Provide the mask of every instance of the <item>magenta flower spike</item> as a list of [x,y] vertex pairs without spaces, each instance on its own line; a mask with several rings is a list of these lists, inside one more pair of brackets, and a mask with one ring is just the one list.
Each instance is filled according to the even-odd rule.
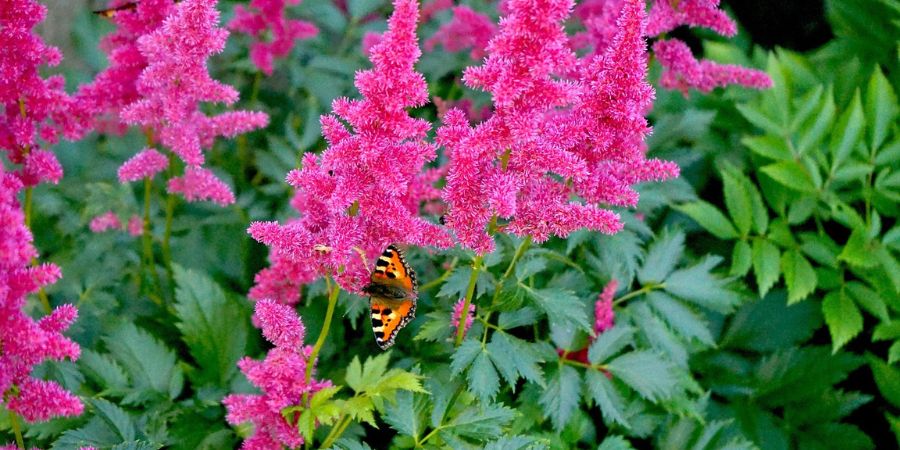
[[[250,48],[250,59],[265,75],[272,75],[274,61],[289,55],[297,40],[310,38],[318,34],[318,27],[307,21],[286,19],[285,14],[285,8],[289,5],[297,5],[301,0],[251,0],[249,9],[241,5],[237,5],[234,10],[234,16],[227,26],[231,29],[251,36],[255,39]],[[270,36],[269,40],[262,39],[265,34]]]
[[[503,219],[509,223],[497,228],[541,242],[554,235],[563,237],[580,227],[613,234],[623,227],[617,214],[599,207],[598,203],[633,206],[638,198],[630,186],[643,181],[667,179],[679,174],[675,164],[646,159],[643,139],[650,130],[643,116],[653,99],[653,90],[646,82],[646,53],[643,32],[644,9],[640,0],[628,0],[619,19],[617,33],[603,55],[590,55],[581,60],[574,54],[562,24],[573,7],[570,0],[510,0],[505,4],[510,13],[501,20],[500,30],[488,46],[484,65],[467,68],[464,79],[467,85],[492,93],[494,115],[471,129],[461,111],[448,111],[438,132],[438,142],[446,147],[450,165],[443,197],[450,207],[445,221],[462,244],[482,254],[492,251],[494,243],[489,234],[492,225]],[[570,200],[575,193],[581,200]]]
[[595,303],[595,314],[594,333],[598,335],[613,327],[614,323],[613,299],[618,288],[618,281],[613,279],[604,287],[603,291],[599,294],[598,299]]
[[216,136],[232,137],[264,126],[268,123],[268,116],[261,112],[234,111],[208,116],[201,111],[200,104],[206,102],[233,104],[239,97],[234,88],[211,78],[206,67],[209,56],[223,51],[228,31],[218,27],[219,16],[215,0],[184,0],[176,5],[160,26],[137,39],[138,50],[148,63],[137,80],[137,100],[122,108],[121,117],[127,124],[140,125],[152,131],[161,144],[171,150],[188,166],[183,176],[169,180],[169,191],[182,194],[187,201],[210,200],[221,205],[233,203],[235,199],[229,187],[209,170],[200,167],[204,162],[203,149],[211,147]]
[[125,183],[140,180],[146,178],[151,178],[156,174],[165,170],[168,166],[169,162],[168,158],[154,149],[148,148],[138,153],[120,166],[118,173],[118,178],[121,183]]
[[737,26],[728,16],[725,12],[719,9],[719,0],[656,0],[651,8],[648,19],[646,32],[650,36],[656,36],[673,30],[679,26],[684,25],[692,27],[703,27],[708,28],[725,37],[733,37],[737,31]]
[[242,449],[263,449],[296,448],[303,445],[304,441],[294,425],[287,422],[281,414],[283,408],[300,404],[304,394],[311,395],[332,384],[327,380],[321,381],[313,380],[307,384],[303,375],[308,364],[315,364],[315,361],[308,361],[313,347],[303,345],[305,329],[300,319],[292,308],[267,299],[256,302],[254,322],[259,324],[266,339],[274,345],[262,362],[245,357],[237,364],[250,382],[260,390],[262,394],[230,394],[223,401],[227,411],[226,420],[233,425],[249,422],[254,426],[253,434],[242,443]]
[[[451,316],[450,327],[455,331],[458,327],[463,315],[463,310],[465,302],[465,298],[460,298],[455,304]],[[471,328],[475,318],[475,310],[476,306],[474,303],[470,303],[469,307],[465,316],[464,334],[468,332],[469,328]]]
[[93,233],[101,233],[112,229],[115,230],[122,228],[121,221],[115,213],[111,211],[106,211],[108,212],[95,217],[90,221],[89,228]]
[[426,51],[432,51],[436,44],[440,44],[447,52],[458,52],[471,48],[470,55],[471,59],[478,60],[484,56],[486,46],[496,32],[496,27],[488,16],[473,10],[467,6],[456,6],[453,11],[453,17],[451,21],[442,25],[434,35],[425,42],[424,47]]
[[[423,105],[428,97],[426,81],[413,67],[421,53],[417,45],[416,28],[418,9],[416,0],[395,0],[395,10],[380,41],[370,49],[371,69],[358,72],[355,83],[363,98],[353,100],[344,98],[333,101],[334,114],[321,117],[323,133],[330,146],[320,155],[304,154],[302,168],[288,173],[287,180],[297,191],[291,203],[300,216],[282,225],[272,222],[255,222],[248,230],[253,238],[271,247],[272,267],[259,275],[252,295],[257,298],[262,295],[282,291],[282,286],[293,286],[310,280],[309,275],[300,275],[303,270],[319,275],[331,274],[348,291],[359,292],[369,274],[368,264],[391,243],[404,243],[422,246],[447,247],[451,245],[450,237],[442,228],[418,215],[421,204],[438,199],[439,191],[430,185],[435,181],[434,171],[423,170],[425,164],[435,158],[435,147],[424,139],[430,126],[427,121],[411,118],[406,109]],[[286,303],[296,302],[296,294],[275,298]],[[276,269],[283,274],[279,284]]]

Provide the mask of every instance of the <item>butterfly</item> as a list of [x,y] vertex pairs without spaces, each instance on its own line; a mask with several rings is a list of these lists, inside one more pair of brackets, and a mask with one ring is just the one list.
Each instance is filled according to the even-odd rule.
[[117,14],[123,11],[134,10],[137,6],[137,2],[129,2],[119,6],[106,9],[93,11],[93,13],[106,18],[112,18]]
[[390,245],[377,259],[374,270],[370,277],[370,282],[361,290],[370,296],[372,326],[375,336],[376,343],[383,351],[393,345],[397,332],[415,318],[417,287],[417,279],[414,271],[407,263],[402,252],[395,245]]

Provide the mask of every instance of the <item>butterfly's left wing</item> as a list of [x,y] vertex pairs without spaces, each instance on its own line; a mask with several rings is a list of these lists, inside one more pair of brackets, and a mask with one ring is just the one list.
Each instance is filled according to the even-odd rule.
[[372,325],[375,336],[376,343],[383,351],[392,346],[398,331],[411,321],[415,316],[416,306],[416,302],[415,298],[393,299],[373,296],[371,299],[371,315]]

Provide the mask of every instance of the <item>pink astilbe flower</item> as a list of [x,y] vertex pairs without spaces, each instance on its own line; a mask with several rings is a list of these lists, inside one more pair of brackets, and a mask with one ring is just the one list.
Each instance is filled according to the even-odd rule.
[[126,226],[126,230],[130,236],[140,236],[143,232],[143,220],[140,216],[136,215],[132,215],[129,219]]
[[121,222],[117,215],[112,210],[93,218],[90,222],[89,229],[95,233],[99,233],[107,231],[111,229],[120,229],[122,226]]
[[367,31],[364,35],[361,41],[361,49],[364,55],[368,57],[371,56],[371,49],[379,43],[380,43],[383,36],[379,33],[371,31]]
[[[413,0],[395,0],[393,13],[381,41],[370,50],[373,69],[357,72],[355,84],[362,95],[360,100],[338,99],[332,104],[336,116],[321,117],[323,133],[330,146],[319,156],[308,153],[304,155],[301,169],[290,172],[286,181],[297,189],[291,205],[301,214],[299,218],[282,225],[272,222],[256,222],[247,230],[255,239],[269,246],[277,257],[303,264],[303,269],[314,271],[317,275],[332,274],[344,289],[358,293],[369,274],[366,265],[390,243],[405,243],[422,246],[448,247],[451,243],[448,234],[440,227],[419,216],[419,206],[439,195],[437,189],[424,189],[433,173],[422,170],[425,164],[435,158],[435,147],[424,140],[430,125],[426,121],[410,117],[406,109],[424,104],[428,97],[426,81],[413,67],[420,54],[416,37],[417,3]],[[338,118],[349,124],[351,131]],[[318,253],[315,248],[328,248]]]
[[496,32],[496,27],[488,16],[473,10],[467,6],[456,6],[453,11],[454,15],[451,21],[442,25],[434,35],[425,42],[424,46],[426,51],[431,51],[437,43],[442,45],[447,52],[459,52],[471,47],[470,58],[477,60],[484,56],[486,46]]
[[215,8],[216,0],[184,0],[176,5],[160,27],[138,39],[138,48],[149,63],[138,79],[137,88],[139,99],[122,109],[121,116],[126,123],[152,128],[161,143],[182,159],[188,166],[184,176],[170,181],[169,191],[182,193],[188,201],[210,200],[223,205],[233,202],[233,196],[228,188],[209,171],[198,167],[204,163],[203,148],[209,148],[217,136],[231,137],[266,125],[269,117],[261,112],[227,112],[209,117],[200,110],[200,102],[233,104],[239,96],[234,88],[211,78],[207,70],[207,58],[223,50],[229,32],[218,27],[219,13]]
[[55,66],[62,60],[62,54],[58,49],[47,44],[31,30],[46,17],[46,8],[34,0],[6,0],[0,3],[0,90],[0,150],[6,151],[9,162],[23,166],[20,176],[25,186],[33,186],[41,182],[57,182],[62,175],[62,169],[54,154],[40,148],[41,142],[55,144],[60,133],[68,139],[79,139],[86,130],[85,124],[75,112],[81,109],[81,105],[64,91],[65,80],[61,76],[41,77],[39,70],[42,65]]
[[283,446],[295,448],[303,445],[304,441],[294,425],[286,422],[280,411],[287,407],[300,404],[304,394],[311,395],[320,390],[331,385],[330,381],[311,380],[308,385],[304,378],[307,364],[315,364],[315,361],[308,361],[313,347],[303,345],[305,330],[303,324],[292,308],[269,300],[261,300],[256,303],[254,322],[259,324],[266,339],[274,345],[263,361],[244,358],[237,364],[251,383],[260,389],[261,394],[232,394],[225,397],[223,401],[227,411],[226,420],[234,426],[248,421],[254,425],[254,433],[241,444],[243,449],[279,449]]
[[594,333],[598,335],[613,327],[614,321],[613,300],[618,287],[618,281],[613,279],[604,287],[603,291],[599,294],[598,299],[595,304],[595,314]]
[[231,204],[235,201],[234,195],[228,186],[217,177],[210,170],[198,167],[188,166],[185,171],[184,175],[170,179],[168,182],[168,188],[169,192],[182,194],[187,201],[208,200],[223,206]]
[[61,334],[77,317],[77,309],[71,305],[62,305],[37,322],[23,311],[28,295],[58,280],[61,275],[59,268],[51,263],[32,267],[32,259],[37,257],[37,252],[32,245],[32,235],[24,223],[24,216],[16,196],[23,186],[19,178],[8,172],[0,164],[0,342],[2,346],[0,353],[0,392],[5,394],[0,400],[6,408],[20,415],[28,422],[41,421],[57,416],[76,416],[82,413],[83,406],[78,398],[53,382],[30,378],[33,367],[46,360],[77,359],[80,354],[79,346]]
[[[291,53],[296,40],[310,38],[318,34],[318,28],[308,21],[287,19],[285,15],[285,6],[298,4],[301,0],[250,0],[250,10],[238,4],[234,10],[234,18],[228,23],[228,28],[251,36],[255,39],[250,48],[250,57],[254,64],[263,72],[268,75],[272,75],[274,59],[283,58]],[[264,40],[263,35],[269,35],[271,40]]]
[[706,60],[699,61],[693,56],[689,47],[682,41],[675,39],[657,41],[653,46],[653,50],[660,63],[665,69],[660,78],[660,85],[668,89],[679,90],[686,95],[689,89],[693,88],[703,92],[709,92],[716,88],[734,84],[757,89],[764,89],[772,87],[772,80],[765,72],[736,65],[726,64],[720,64]]
[[[454,306],[451,318],[450,326],[454,330],[458,329],[459,324],[463,314],[463,310],[465,302],[465,298],[460,298],[458,302]],[[475,315],[475,303],[470,303],[465,319],[464,334],[468,332],[474,321]]]
[[[450,166],[443,198],[451,206],[445,220],[462,244],[481,253],[491,252],[494,245],[486,227],[499,219],[510,221],[500,229],[522,236],[530,235],[539,243],[554,235],[564,237],[576,229],[585,228],[613,234],[622,228],[618,215],[595,204],[602,203],[633,206],[638,198],[631,184],[677,176],[678,170],[674,164],[645,159],[643,139],[650,130],[643,116],[653,99],[653,90],[646,82],[646,50],[642,36],[644,12],[640,0],[628,0],[619,21],[619,31],[603,55],[590,55],[579,61],[562,26],[572,7],[571,0],[511,0],[506,4],[510,12],[501,22],[501,29],[488,46],[484,65],[466,69],[464,80],[468,86],[492,93],[495,114],[474,128],[470,128],[459,110],[447,112],[437,140],[447,148]],[[583,202],[571,200],[572,194],[580,195]]]
[[441,11],[449,9],[454,6],[453,0],[429,0],[423,4],[421,11],[421,20],[425,22],[429,21],[433,16]]
[[647,22],[647,35],[656,36],[673,30],[679,26],[684,25],[709,28],[726,37],[733,37],[737,31],[737,26],[727,15],[724,11],[719,9],[719,0],[656,0],[651,8]]
[[617,20],[622,10],[625,0],[587,0],[578,4],[575,9],[575,14],[582,22],[585,28],[585,32],[576,34],[573,38],[573,44],[575,48],[582,48],[592,45],[595,53],[602,53],[611,42],[618,30]]
[[486,105],[480,108],[476,108],[473,101],[467,98],[463,98],[458,100],[445,100],[439,97],[435,96],[431,99],[436,108],[438,118],[442,120],[448,111],[455,108],[464,111],[469,122],[477,123],[485,120],[491,116],[492,112],[489,106]]
[[148,148],[138,153],[119,167],[118,174],[118,178],[121,183],[125,183],[140,180],[144,178],[150,178],[167,168],[169,163],[168,158],[152,148]]

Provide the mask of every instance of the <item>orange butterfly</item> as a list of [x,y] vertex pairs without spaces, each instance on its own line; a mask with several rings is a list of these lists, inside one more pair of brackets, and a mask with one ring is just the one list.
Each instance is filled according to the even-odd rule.
[[372,325],[377,345],[384,350],[393,345],[397,332],[407,324],[415,317],[417,290],[417,282],[415,272],[407,263],[402,252],[395,245],[390,245],[377,260],[374,270],[371,275],[369,284],[364,287],[362,291],[370,296]]
[[116,7],[101,10],[93,11],[93,13],[106,18],[112,18],[117,14],[123,11],[134,10],[137,6],[137,1],[133,2],[129,2]]

